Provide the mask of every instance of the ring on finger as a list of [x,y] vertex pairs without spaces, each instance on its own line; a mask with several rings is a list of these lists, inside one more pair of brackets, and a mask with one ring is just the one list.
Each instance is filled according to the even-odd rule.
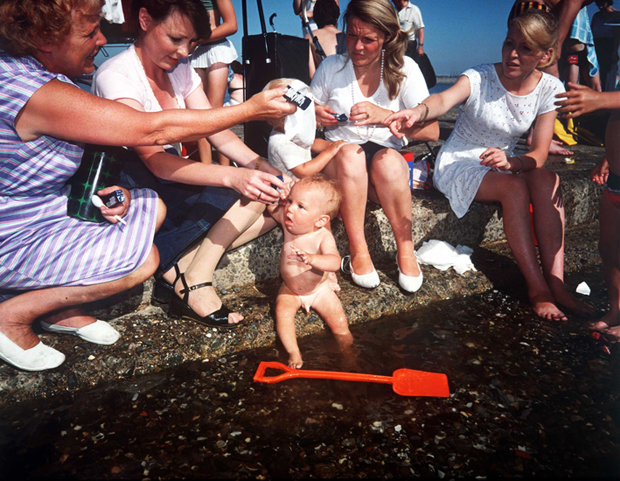
[[365,112],[366,119],[368,119],[370,116],[368,112]]
[[258,196],[257,199],[258,200],[260,200],[262,196],[262,191],[260,191]]

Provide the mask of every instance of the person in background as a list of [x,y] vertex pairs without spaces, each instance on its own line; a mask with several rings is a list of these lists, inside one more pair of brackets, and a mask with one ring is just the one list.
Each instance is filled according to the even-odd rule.
[[[216,108],[223,106],[228,84],[229,70],[229,65],[238,58],[235,47],[227,37],[235,34],[238,28],[236,14],[231,0],[201,0],[207,11],[210,30],[206,37],[200,40],[200,44],[191,55],[191,64],[199,76],[208,99],[212,107]],[[198,144],[201,160],[210,163],[212,159],[211,145],[204,139]],[[222,165],[230,165],[230,160],[224,155],[218,152],[218,162]]]
[[340,11],[338,4],[335,0],[317,0],[314,9],[314,19],[318,28],[312,32],[313,37],[308,33],[303,37],[309,39],[311,52],[309,69],[311,79],[322,60],[320,52],[317,52],[317,47],[313,38],[314,36],[321,49],[324,56],[329,56],[337,53],[338,41],[338,35],[343,33],[337,27]]
[[584,7],[579,12],[574,21],[570,32],[563,45],[560,69],[560,78],[566,83],[576,84],[580,82],[598,91],[602,90],[599,71],[599,67],[594,44],[594,39],[590,27],[590,23],[586,8]]
[[[406,292],[415,292],[421,287],[423,276],[415,256],[412,227],[411,191],[409,187],[408,165],[399,151],[402,147],[402,140],[393,135],[382,123],[387,116],[397,110],[413,107],[428,97],[428,90],[420,69],[411,58],[403,56],[409,36],[401,30],[396,10],[389,0],[351,0],[344,15],[346,28],[347,54],[327,57],[320,65],[311,83],[311,90],[314,97],[317,122],[325,127],[325,139],[331,141],[345,140],[347,144],[341,147],[334,158],[322,171],[324,175],[338,181],[343,197],[340,213],[347,232],[351,255],[343,266],[343,270],[350,270],[353,282],[362,287],[373,288],[380,284],[380,278],[374,267],[364,233],[367,199],[381,205],[392,227],[397,247],[396,263],[399,269],[399,284]],[[440,134],[437,122],[430,122],[410,133],[411,138],[435,142]]]
[[[505,234],[517,264],[525,279],[529,299],[536,315],[549,320],[567,320],[559,305],[579,313],[592,313],[592,308],[580,302],[569,293],[564,284],[564,217],[559,176],[543,167],[547,157],[557,114],[555,107],[555,95],[564,91],[562,83],[556,78],[539,70],[554,62],[557,43],[557,22],[551,14],[529,10],[511,21],[502,49],[501,63],[482,65],[465,71],[452,87],[441,93],[432,95],[417,107],[393,114],[385,120],[395,134],[402,135],[418,123],[437,118],[457,105],[461,106],[455,129],[438,153],[434,174],[434,184],[449,200],[452,209],[459,219],[466,214],[473,201],[501,203]],[[519,139],[534,124],[533,142],[527,155],[515,155],[513,151]],[[538,262],[529,207],[533,206],[533,221],[542,267]]]
[[398,12],[401,29],[408,32],[409,36],[409,40],[405,54],[415,60],[416,57],[424,55],[425,28],[420,9],[407,0],[392,0]]
[[601,110],[614,110],[608,122],[605,139],[605,158],[601,160],[592,173],[592,181],[606,185],[601,198],[599,219],[600,229],[599,251],[601,256],[604,275],[610,303],[610,311],[596,322],[592,324],[591,328],[612,336],[616,341],[620,341],[620,92],[597,92],[583,85],[569,84],[570,90],[558,96],[558,112],[571,118]]
[[[316,23],[313,17],[315,5],[318,0],[293,0],[293,5],[294,13],[300,17],[302,22],[302,36],[311,33],[307,30],[313,31],[319,28]],[[304,4],[306,11],[306,17],[308,22],[306,25],[306,20],[304,17]],[[334,0],[337,5],[339,6],[339,0]]]
[[[148,186],[157,192],[168,206],[168,215],[154,242],[160,250],[160,278],[156,281],[157,298],[164,302],[170,302],[169,314],[176,317],[192,319],[207,326],[229,328],[238,324],[243,318],[242,314],[232,312],[222,304],[212,284],[215,268],[225,251],[252,240],[275,226],[275,222],[265,223],[263,214],[266,204],[276,201],[280,195],[274,188],[286,189],[285,183],[276,176],[282,174],[251,150],[230,130],[223,130],[228,124],[207,138],[215,147],[244,168],[208,164],[183,158],[179,145],[138,146],[123,165],[122,181],[131,186]],[[134,0],[133,5],[140,31],[134,45],[103,63],[94,76],[92,89],[97,95],[126,105],[138,111],[220,111],[233,114],[237,109],[246,110],[246,104],[212,110],[199,78],[187,60],[193,42],[200,37],[201,15],[206,15],[203,5],[197,0]]]
[[[613,0],[595,0],[600,12],[593,14],[591,26],[597,57],[599,62],[601,83],[603,91],[616,91],[618,64],[618,49],[620,45],[620,13],[617,9],[613,8]],[[617,24],[616,26],[608,25],[610,24]]]
[[228,87],[229,101],[225,102],[225,106],[238,105],[244,101],[244,70],[242,64],[235,60],[230,64],[230,71],[232,74],[228,83]]
[[[243,105],[224,110],[172,110],[154,113],[141,112],[118,103],[96,97],[75,86],[68,78],[93,73],[95,56],[107,41],[99,29],[102,0],[30,0],[4,0],[0,6],[0,200],[0,358],[21,369],[35,371],[55,368],[64,362],[63,354],[41,342],[31,328],[36,320],[42,320],[47,330],[74,335],[90,342],[109,344],[118,339],[118,333],[109,325],[85,314],[82,304],[111,296],[141,283],[151,276],[159,263],[158,249],[153,246],[153,236],[164,219],[166,208],[150,189],[123,190],[126,200],[118,207],[100,210],[108,222],[101,225],[67,216],[68,180],[80,165],[84,143],[137,146],[171,143],[198,139],[247,120],[274,120],[295,110],[291,105],[273,100],[284,91],[273,91],[259,94]],[[121,217],[126,224],[118,223],[114,216]],[[267,195],[272,189],[264,185]]]

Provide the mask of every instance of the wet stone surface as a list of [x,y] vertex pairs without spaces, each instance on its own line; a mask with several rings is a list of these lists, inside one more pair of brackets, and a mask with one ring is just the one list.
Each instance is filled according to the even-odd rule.
[[[0,479],[46,478],[103,479],[237,478],[428,477],[438,478],[504,476],[603,477],[620,475],[620,377],[617,345],[608,356],[591,340],[584,319],[572,318],[565,322],[544,322],[534,317],[519,290],[510,296],[495,289],[466,299],[438,302],[406,314],[352,326],[355,342],[354,354],[342,355],[329,334],[307,336],[299,340],[307,369],[354,371],[388,375],[400,367],[448,374],[451,398],[410,398],[397,396],[388,385],[297,379],[274,384],[256,384],[251,379],[260,361],[287,360],[281,346],[228,355],[208,362],[192,361],[179,367],[69,395],[22,403],[0,410]],[[591,301],[599,311],[607,307],[600,269],[595,268],[569,275],[570,285],[585,280],[593,290]]]

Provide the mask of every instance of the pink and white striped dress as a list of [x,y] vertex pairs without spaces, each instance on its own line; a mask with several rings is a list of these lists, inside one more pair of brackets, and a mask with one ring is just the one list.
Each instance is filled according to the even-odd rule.
[[156,221],[157,194],[147,189],[132,190],[132,201],[126,219],[127,225],[106,223],[98,224],[67,217],[67,199],[70,187],[65,184],[80,165],[83,150],[81,145],[46,136],[24,143],[15,131],[15,118],[28,100],[42,86],[54,78],[71,84],[66,76],[50,73],[33,57],[12,57],[0,50],[0,302],[25,291],[54,286],[72,286],[97,284],[122,278],[137,269],[147,258],[152,247]]

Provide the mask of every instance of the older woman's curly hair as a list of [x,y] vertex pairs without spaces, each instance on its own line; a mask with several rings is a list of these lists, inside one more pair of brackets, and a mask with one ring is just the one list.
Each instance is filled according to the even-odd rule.
[[390,99],[394,99],[398,95],[402,81],[405,77],[401,70],[404,65],[404,54],[406,50],[408,41],[408,34],[400,29],[400,25],[398,15],[390,0],[351,0],[344,15],[344,24],[345,29],[352,19],[356,18],[365,23],[369,24],[385,34],[384,51],[384,80]]
[[20,56],[35,54],[41,41],[52,44],[61,40],[70,32],[72,21],[72,11],[85,12],[100,10],[105,0],[1,0],[0,5],[0,47],[11,55]]

